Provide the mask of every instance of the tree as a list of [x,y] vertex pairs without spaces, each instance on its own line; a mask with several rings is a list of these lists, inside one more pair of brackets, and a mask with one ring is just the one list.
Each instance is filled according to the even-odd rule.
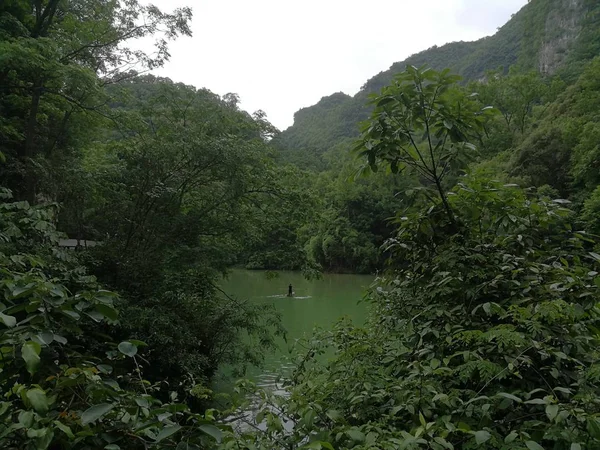
[[[269,148],[263,138],[264,122],[259,122],[209,91],[149,78],[135,80],[123,93],[122,99],[132,96],[127,105],[117,112],[122,129],[109,143],[92,145],[85,160],[95,179],[101,180],[99,196],[89,191],[90,207],[96,209],[88,221],[95,237],[109,243],[105,272],[107,282],[135,290],[134,295],[148,294],[161,284],[161,277],[170,267],[185,268],[203,267],[218,272],[224,270],[235,260],[239,246],[254,217],[253,206],[271,193]],[[93,204],[94,198],[100,198],[100,203]]]
[[570,142],[567,134],[558,122],[553,125],[542,125],[525,138],[513,157],[512,172],[527,176],[533,186],[549,185],[557,189],[566,198],[571,182],[571,177],[569,169],[572,158],[572,142]]
[[249,222],[248,236],[242,249],[241,260],[247,269],[285,270],[305,270],[309,264],[308,258],[301,237],[302,230],[310,223],[314,222],[316,214],[320,209],[317,192],[314,188],[315,174],[301,170],[294,166],[275,164],[262,175],[269,188],[262,197],[253,199],[249,206],[251,214]]
[[331,170],[320,174],[315,181],[316,191],[321,193],[321,207],[312,214],[317,219],[311,221],[300,231],[309,257],[320,265],[325,271],[359,273],[373,273],[383,268],[386,255],[379,250],[396,226],[391,221],[398,211],[409,206],[404,192],[413,182],[412,177],[390,177],[382,172],[363,177],[354,177],[363,162],[351,155],[352,141],[334,147],[325,155],[330,162]]
[[477,134],[482,132],[482,125],[490,109],[481,110],[473,99],[467,96],[454,85],[461,78],[450,74],[449,70],[439,72],[426,68],[408,67],[406,71],[396,76],[392,84],[382,89],[381,94],[373,98],[374,110],[370,119],[362,126],[362,135],[358,149],[360,155],[365,157],[370,168],[375,172],[381,163],[388,165],[393,173],[398,173],[408,167],[414,170],[428,185],[432,185],[450,221],[454,223],[454,214],[447,199],[444,182],[448,176],[463,168],[472,157],[476,149],[471,142]]
[[[436,222],[449,220],[446,216],[433,213],[429,202],[401,221],[397,234],[389,241],[392,269],[381,277],[369,296],[374,309],[371,320],[362,328],[342,320],[333,330],[322,332],[300,344],[303,348],[286,397],[265,394],[259,418],[265,418],[266,432],[242,435],[242,445],[254,445],[258,448],[291,447],[309,439],[309,448],[321,449],[474,448],[506,449],[573,448],[593,447],[600,445],[600,409],[595,401],[600,392],[598,373],[599,277],[600,255],[591,251],[595,243],[587,235],[573,231],[573,215],[560,200],[554,201],[516,187],[474,178],[463,178],[447,197],[461,230],[432,235],[431,230],[446,229]],[[325,363],[319,362],[319,355],[334,355]],[[288,421],[294,424],[292,431],[281,426]]]
[[172,448],[179,444],[211,448],[221,439],[222,431],[214,425],[214,416],[192,413],[187,405],[177,402],[175,392],[165,404],[155,398],[156,387],[143,379],[144,358],[141,354],[145,343],[135,340],[126,340],[117,344],[106,339],[105,331],[113,327],[119,318],[117,294],[102,288],[86,271],[72,252],[57,248],[59,234],[53,225],[55,207],[31,207],[26,202],[12,202],[10,190],[0,189],[0,383],[3,387],[0,409],[0,448],[26,450],[107,448],[111,449]]
[[[120,104],[113,113],[119,118],[120,130],[88,148],[79,170],[83,178],[76,196],[69,187],[63,188],[63,206],[66,211],[86,211],[85,224],[88,236],[103,243],[87,253],[87,266],[106,285],[124,295],[123,312],[134,320],[124,321],[115,331],[115,341],[133,336],[146,342],[154,349],[147,355],[154,369],[146,375],[152,381],[168,380],[183,396],[187,388],[195,383],[207,383],[221,365],[227,363],[241,367],[248,363],[259,363],[273,343],[272,331],[280,331],[273,307],[227,297],[218,288],[219,279],[247,248],[247,242],[263,219],[257,208],[278,194],[269,149],[264,136],[269,126],[265,119],[257,120],[209,91],[150,77],[143,77],[125,82]],[[80,217],[65,213],[60,216],[62,227],[75,230],[79,229]]]
[[506,128],[511,134],[524,133],[531,120],[534,106],[541,103],[550,92],[549,88],[540,74],[535,72],[520,73],[512,69],[506,77],[497,72],[491,71],[486,74],[486,81],[472,84],[471,89],[477,92],[480,100],[484,105],[492,105],[500,112]]
[[[33,202],[36,198],[36,184],[39,177],[39,157],[47,159],[59,151],[68,151],[72,144],[68,131],[75,117],[102,111],[107,101],[101,87],[131,76],[131,71],[159,67],[169,58],[167,41],[181,34],[190,35],[188,24],[191,15],[189,7],[175,10],[173,14],[165,14],[153,6],[144,6],[135,1],[93,2],[74,0],[65,1],[51,0],[42,1],[14,0],[0,6],[0,17],[6,31],[0,37],[0,84],[1,94],[0,109],[4,124],[0,124],[0,131],[5,152],[10,158],[10,166],[4,170],[3,179],[10,182],[19,196]],[[130,47],[132,41],[150,36],[156,37],[154,53],[146,52]]]

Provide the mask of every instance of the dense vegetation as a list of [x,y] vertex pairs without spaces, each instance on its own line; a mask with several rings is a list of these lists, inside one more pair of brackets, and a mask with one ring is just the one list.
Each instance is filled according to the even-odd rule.
[[[593,193],[583,205],[556,196],[562,182],[575,176],[579,154],[572,147],[564,159],[534,157],[537,165],[518,165],[533,143],[554,156],[552,139],[534,140],[546,120],[557,119],[554,136],[561,137],[561,120],[574,126],[569,116],[587,116],[586,125],[592,128],[598,88],[592,88],[598,62],[593,60],[577,82],[555,99],[551,82],[533,74],[513,73],[507,77],[491,73],[489,82],[469,86],[481,91],[480,97],[470,96],[451,73],[412,68],[401,74],[373,100],[373,113],[363,127],[359,149],[369,170],[380,172],[387,168],[393,174],[418,173],[419,181],[412,189],[422,200],[397,212],[396,231],[386,242],[389,266],[371,293],[372,315],[365,328],[345,322],[306,341],[289,387],[290,399],[265,396],[260,418],[266,418],[268,432],[246,435],[245,440],[262,448],[291,448],[310,435],[309,448],[397,449],[406,448],[592,449],[600,445],[598,354],[599,246],[594,236],[596,221],[592,212]],[[554,172],[545,179],[553,184],[525,190],[510,181],[532,182],[541,169]],[[324,353],[337,355],[325,365],[317,356]],[[281,420],[294,422],[293,432],[283,431]],[[500,106],[492,110],[484,105],[492,99]],[[585,193],[569,182],[569,192]],[[559,116],[554,108],[570,104]],[[595,160],[591,146],[584,153]]]
[[[594,57],[600,53],[600,7],[596,1],[537,0],[530,2],[494,35],[474,42],[457,42],[429,49],[412,56],[368,80],[353,98],[340,92],[325,98],[315,105],[296,112],[294,125],[273,138],[273,144],[279,151],[279,159],[309,170],[328,173],[330,177],[337,178],[340,171],[340,154],[348,153],[359,134],[359,123],[367,119],[371,110],[369,98],[391,83],[394,75],[411,66],[419,67],[426,65],[436,70],[449,69],[463,78],[458,83],[467,86],[468,92],[477,92],[483,105],[492,105],[501,110],[510,132],[501,132],[500,123],[492,123],[485,142],[478,140],[481,153],[480,160],[487,162],[497,156],[496,163],[503,167],[496,167],[487,174],[509,173],[516,181],[539,186],[549,183],[565,196],[567,163],[556,154],[566,155],[567,160],[575,144],[568,143],[564,149],[553,138],[551,145],[558,145],[552,150],[543,142],[541,134],[532,138],[555,156],[556,160],[541,160],[532,154],[532,158],[520,160],[511,150],[518,146],[531,147],[531,142],[524,143],[524,137],[537,127],[542,114],[548,133],[558,110],[551,117],[549,108],[566,87],[574,85]],[[380,247],[383,242],[364,228],[364,222],[352,221],[349,227],[363,236],[373,238],[362,245]],[[546,170],[545,178],[531,176],[531,168],[524,168],[530,161],[542,166],[538,172]],[[316,259],[326,268],[331,263],[309,249],[308,256]],[[411,203],[411,199],[398,196],[396,200],[404,205]],[[337,210],[336,205],[327,200],[326,209]],[[518,151],[524,159],[533,149]],[[347,269],[351,271],[361,270],[358,266],[350,265]],[[373,217],[375,223],[390,216]],[[560,168],[557,175],[552,172],[555,167]],[[375,197],[380,190],[371,191]]]
[[[172,390],[187,394],[192,387],[205,385],[222,363],[241,365],[259,362],[279,325],[274,311],[222,295],[215,281],[248,248],[244,241],[259,240],[264,231],[261,205],[274,198],[285,207],[294,200],[280,184],[266,141],[275,130],[259,113],[253,117],[238,109],[235,95],[220,98],[212,93],[149,76],[141,77],[131,70],[131,66],[153,68],[163,63],[168,55],[167,40],[189,32],[190,10],[182,9],[170,14],[137,3],[35,2],[4,2],[0,11],[2,23],[0,128],[3,163],[0,181],[19,200],[31,205],[59,204],[53,220],[68,237],[99,243],[74,265],[78,270],[95,276],[101,284],[122,294],[118,304],[124,316],[134,318],[107,329],[98,330],[116,341],[134,336],[152,346],[143,365],[153,366],[147,378],[159,384],[162,399]],[[123,45],[150,35],[157,39],[157,49],[147,54]]]
[[505,75],[512,66],[523,72],[533,71],[548,75],[558,74],[572,82],[580,75],[584,65],[600,53],[600,7],[594,0],[532,0],[494,35],[474,42],[454,42],[439,47],[435,46],[392,65],[389,70],[380,73],[368,80],[354,97],[338,93],[324,98],[316,105],[302,109],[296,113],[294,125],[275,139],[290,158],[300,158],[294,153],[306,153],[315,152],[319,155],[340,141],[340,136],[358,138],[357,122],[367,119],[369,112],[367,101],[370,94],[377,93],[392,81],[394,75],[402,71],[408,66],[419,66],[426,65],[437,70],[448,68],[453,72],[463,77],[463,82],[483,80],[489,70],[500,70]]
[[[224,96],[138,72],[160,66],[168,60],[168,40],[189,33],[190,9],[167,12],[132,2],[7,0],[0,5],[0,236],[0,447],[10,449],[171,449],[235,448],[392,449],[403,448],[594,449],[600,447],[599,289],[600,243],[600,111],[599,6],[593,1],[533,0],[492,38],[430,49],[370,80],[355,98],[339,93],[297,113],[295,126],[280,134],[260,111],[251,115],[239,109],[235,93]],[[281,330],[275,309],[228,296],[219,286],[220,277],[233,267],[319,271],[381,273],[369,296],[371,314],[363,328],[344,321],[300,344],[297,366],[283,398],[241,382],[228,410],[215,411],[210,381],[224,363],[242,371],[246,364],[259,364]],[[227,425],[233,411],[259,398],[260,411],[252,428],[237,432]],[[79,253],[58,245],[65,236],[94,244]],[[153,37],[157,48],[147,53],[130,46],[136,39]]]

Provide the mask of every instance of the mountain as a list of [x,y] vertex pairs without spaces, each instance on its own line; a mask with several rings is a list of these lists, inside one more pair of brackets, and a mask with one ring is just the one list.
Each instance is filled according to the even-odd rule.
[[505,72],[513,65],[524,71],[535,70],[547,76],[560,75],[566,82],[574,82],[586,62],[600,54],[600,3],[596,0],[532,0],[501,27],[495,35],[472,42],[454,42],[439,47],[435,46],[392,65],[389,70],[379,73],[366,82],[358,93],[353,97],[340,92],[323,98],[317,104],[300,110],[295,114],[293,126],[282,132],[272,143],[280,150],[282,159],[305,168],[320,170],[328,166],[323,154],[335,146],[358,136],[358,123],[366,118],[369,112],[367,104],[369,94],[377,92],[408,65],[421,66],[426,64],[437,70],[449,68],[463,77],[464,82],[482,79],[487,71],[502,68]]

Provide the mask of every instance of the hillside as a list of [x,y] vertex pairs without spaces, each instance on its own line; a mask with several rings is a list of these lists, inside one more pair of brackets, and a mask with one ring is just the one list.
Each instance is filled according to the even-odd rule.
[[294,124],[274,140],[274,144],[280,149],[283,159],[306,168],[319,169],[327,166],[322,154],[347,138],[354,138],[357,134],[357,124],[367,117],[369,110],[366,105],[369,94],[377,92],[408,65],[421,66],[426,64],[437,70],[448,68],[462,76],[465,82],[482,79],[487,71],[502,68],[506,71],[513,65],[523,70],[535,70],[547,76],[558,74],[567,81],[575,81],[584,63],[599,54],[600,46],[600,7],[595,0],[532,0],[516,14],[495,35],[472,42],[453,42],[440,47],[435,46],[392,65],[389,70],[380,73],[368,80],[354,97],[339,93],[324,98],[317,104],[300,110],[295,115]]

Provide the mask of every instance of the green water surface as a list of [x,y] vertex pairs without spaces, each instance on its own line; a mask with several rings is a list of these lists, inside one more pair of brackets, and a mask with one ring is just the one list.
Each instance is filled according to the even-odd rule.
[[[271,304],[281,313],[282,323],[287,332],[287,343],[282,339],[277,339],[278,351],[266,353],[264,368],[250,368],[246,376],[264,387],[275,384],[279,375],[285,374],[290,365],[290,356],[289,349],[295,340],[311,335],[315,327],[328,328],[342,317],[348,316],[357,324],[363,324],[367,313],[367,305],[361,301],[367,289],[374,280],[374,276],[356,275],[325,274],[321,280],[306,280],[299,272],[278,272],[278,277],[270,279],[264,271],[234,270],[221,284],[222,289],[231,296],[256,302]],[[288,286],[291,282],[295,293],[293,298],[287,297]]]

